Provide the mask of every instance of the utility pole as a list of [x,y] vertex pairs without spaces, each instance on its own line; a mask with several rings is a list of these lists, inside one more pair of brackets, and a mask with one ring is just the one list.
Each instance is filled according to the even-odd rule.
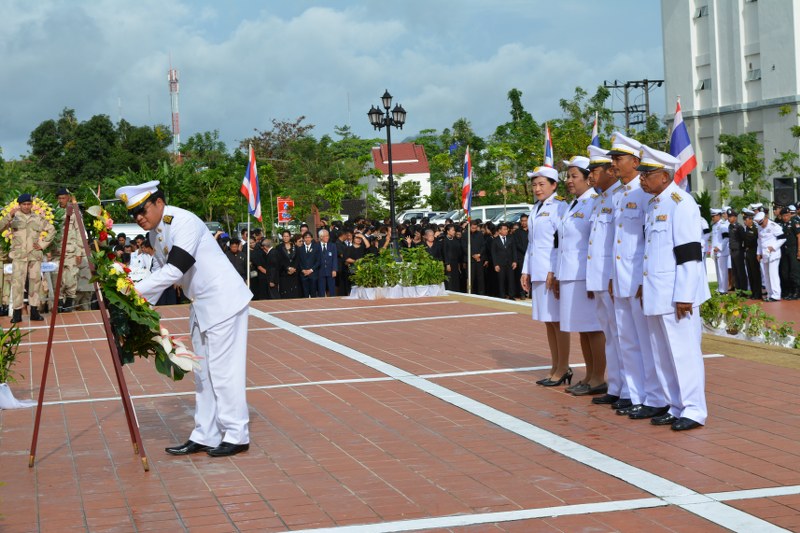
[[[612,89],[622,89],[624,96],[624,109],[620,111],[611,111],[615,114],[625,114],[625,125],[626,131],[632,126],[646,123],[647,118],[650,114],[650,105],[649,92],[654,87],[661,87],[665,80],[650,80],[645,78],[641,80],[631,80],[623,82],[616,80],[610,83],[604,80],[604,87]],[[644,109],[639,105],[630,105],[630,89],[641,89],[644,95],[645,103]],[[639,118],[632,120],[631,115],[638,115]]]

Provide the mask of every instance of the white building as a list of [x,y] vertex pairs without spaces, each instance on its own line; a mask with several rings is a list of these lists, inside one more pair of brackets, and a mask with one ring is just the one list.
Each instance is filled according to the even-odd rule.
[[[661,0],[667,108],[670,114],[674,111],[676,99],[680,95],[682,111],[698,161],[698,169],[692,173],[692,189],[696,191],[709,190],[714,202],[718,201],[719,181],[712,171],[723,162],[716,150],[719,135],[755,132],[764,146],[764,156],[767,170],[779,152],[799,149],[798,139],[791,136],[789,128],[800,124],[797,114],[800,101],[800,30],[800,0]],[[776,201],[787,204],[799,198],[797,177],[769,176],[775,188],[773,192]],[[732,174],[732,195],[737,195],[739,177]],[[790,105],[792,110],[787,116],[779,116],[780,107]]]
[[[426,199],[431,193],[430,170],[424,146],[413,143],[392,143],[392,169],[396,186],[407,181],[413,181],[418,183],[420,188],[420,198],[416,207],[424,207],[427,203]],[[381,174],[382,181],[388,179],[388,152],[386,143],[372,148],[372,159],[373,165]],[[374,195],[380,181],[371,175],[361,179],[360,183],[368,185],[366,194]],[[383,203],[388,205],[388,201]]]

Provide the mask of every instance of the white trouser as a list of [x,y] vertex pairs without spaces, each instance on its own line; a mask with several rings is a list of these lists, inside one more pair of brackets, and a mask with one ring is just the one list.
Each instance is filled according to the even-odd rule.
[[195,372],[194,378],[196,390],[195,427],[190,437],[193,442],[209,446],[216,446],[223,442],[234,444],[249,444],[249,414],[246,399],[246,360],[249,306],[245,306],[239,313],[201,333],[193,312],[190,318],[190,327],[193,346],[195,353],[203,358],[200,362],[200,370]]
[[701,322],[699,306],[694,306],[691,315],[678,321],[674,313],[646,317],[651,334],[651,345],[659,370],[659,375],[669,400],[670,414],[678,418],[685,417],[704,425],[707,417],[705,390],[704,363],[701,350]]
[[766,297],[777,300],[781,300],[781,287],[779,274],[780,252],[772,252],[768,257],[762,256],[762,261],[764,277],[764,283],[766,290]]
[[624,398],[630,398],[627,384],[623,376],[622,364],[619,352],[619,342],[615,312],[613,302],[608,291],[593,291],[597,315],[602,330],[605,336],[605,348],[608,394]]
[[662,407],[667,405],[666,395],[658,378],[650,344],[650,338],[646,319],[639,299],[634,297],[628,298],[615,297],[614,304],[619,342],[621,364],[630,394],[630,398],[633,404],[641,404],[653,407]]
[[728,292],[728,269],[729,255],[716,255],[715,262],[718,285],[718,292],[723,293]]

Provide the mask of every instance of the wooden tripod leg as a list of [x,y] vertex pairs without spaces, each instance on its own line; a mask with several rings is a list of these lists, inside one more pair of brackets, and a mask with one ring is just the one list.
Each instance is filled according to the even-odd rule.
[[58,307],[57,302],[61,287],[63,272],[63,263],[66,251],[66,245],[72,210],[71,204],[67,209],[63,238],[61,245],[61,265],[57,274],[56,285],[54,289],[54,304],[52,309],[42,375],[35,419],[29,458],[29,468],[34,466],[36,450],[38,441],[38,434],[40,426],[44,395],[49,367],[52,354],[52,347],[54,334],[54,330],[58,313]]
[[[120,357],[110,324],[110,316],[99,286],[95,281],[94,286],[112,359],[126,418],[134,452],[140,456],[145,471],[150,471],[139,429],[134,409],[126,383]],[[91,252],[83,223],[82,217],[78,216],[77,221],[87,257],[91,256]],[[90,268],[95,269],[90,262]]]

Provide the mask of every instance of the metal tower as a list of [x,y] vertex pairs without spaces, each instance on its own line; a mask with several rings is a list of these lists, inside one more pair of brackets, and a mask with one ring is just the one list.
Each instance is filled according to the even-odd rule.
[[170,68],[168,77],[171,101],[172,123],[172,131],[173,135],[172,150],[177,157],[180,157],[180,132],[179,109],[178,103],[179,91],[179,85],[177,71],[176,69]]

